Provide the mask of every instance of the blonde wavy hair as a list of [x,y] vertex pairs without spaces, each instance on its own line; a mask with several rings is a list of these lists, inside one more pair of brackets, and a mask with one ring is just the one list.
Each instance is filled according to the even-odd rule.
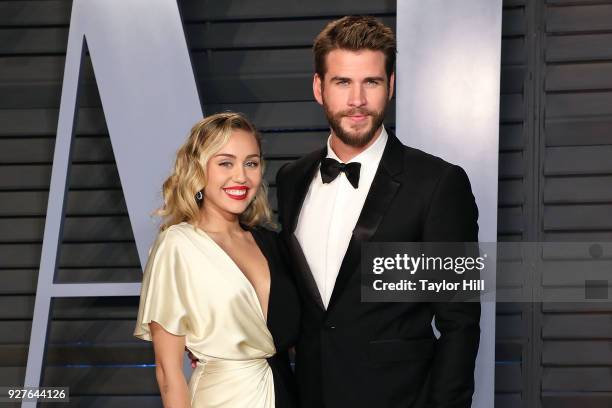
[[[207,183],[207,163],[228,141],[234,130],[242,130],[253,134],[256,140],[261,154],[261,138],[254,125],[241,114],[233,112],[223,112],[206,117],[195,124],[192,128],[186,141],[178,150],[173,172],[163,183],[162,190],[164,205],[153,213],[162,217],[161,232],[172,225],[184,222],[194,224],[198,222],[200,208],[202,201],[198,202],[195,198],[196,193],[203,190]],[[264,169],[263,156],[261,162],[262,183],[254,198],[247,208],[239,217],[241,223],[249,227],[261,225],[268,225],[273,226],[270,207],[267,195],[268,189],[263,177]]]

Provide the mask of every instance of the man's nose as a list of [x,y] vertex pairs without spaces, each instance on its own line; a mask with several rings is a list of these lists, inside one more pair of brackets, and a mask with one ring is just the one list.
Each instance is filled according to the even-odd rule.
[[357,107],[361,106],[366,105],[367,101],[365,92],[362,86],[356,83],[351,89],[348,102],[350,106]]

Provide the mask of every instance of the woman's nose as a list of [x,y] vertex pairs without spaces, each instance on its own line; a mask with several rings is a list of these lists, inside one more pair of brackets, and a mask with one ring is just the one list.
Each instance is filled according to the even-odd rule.
[[233,177],[236,182],[243,183],[246,181],[246,174],[244,166],[237,166],[236,165],[235,170]]

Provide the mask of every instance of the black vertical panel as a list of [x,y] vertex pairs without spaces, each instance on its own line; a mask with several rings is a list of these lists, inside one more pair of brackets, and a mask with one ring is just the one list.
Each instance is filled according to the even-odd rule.
[[[502,58],[500,107],[498,230],[498,240],[502,242],[519,242],[528,240],[531,198],[529,193],[532,180],[530,168],[531,162],[531,151],[532,123],[528,114],[532,103],[532,96],[530,92],[530,81],[532,66],[529,51],[533,44],[528,33],[530,26],[530,13],[528,4],[524,1],[511,1],[503,1],[502,27]],[[529,375],[525,362],[529,352],[529,339],[528,326],[530,309],[521,303],[498,303],[496,314],[496,336],[495,407],[528,407],[527,394]],[[500,251],[498,255],[500,262],[497,272],[498,276],[498,284],[521,285],[521,281],[513,281],[510,272],[524,267],[526,260]]]
[[[542,80],[541,96],[545,110],[542,117],[543,128],[540,155],[542,163],[541,186],[541,232],[543,240],[553,242],[612,241],[612,37],[612,3],[605,1],[582,2],[562,0],[548,0],[542,10]],[[542,407],[612,407],[612,302],[604,303],[544,303],[541,309],[541,362],[542,368],[541,391]],[[541,275],[545,284],[555,282],[568,286],[583,288],[589,272],[599,269],[600,273],[612,275],[609,257],[586,270],[576,267],[580,261],[590,259],[588,245],[577,244],[574,255],[557,251],[543,251],[541,262]]]

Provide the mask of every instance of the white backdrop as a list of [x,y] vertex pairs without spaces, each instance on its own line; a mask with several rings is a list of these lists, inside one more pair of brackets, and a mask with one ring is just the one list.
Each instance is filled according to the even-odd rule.
[[[459,1],[437,0],[397,0],[397,33],[398,43],[396,117],[397,135],[404,144],[421,149],[463,167],[470,179],[479,210],[479,241],[484,242],[495,242],[497,238],[498,153],[501,47],[502,0],[467,0]],[[476,371],[476,391],[473,404],[474,408],[489,408],[494,406],[495,332],[495,309],[494,296],[487,295],[487,301],[482,303],[481,338]],[[489,254],[489,264],[495,265],[495,254]]]

